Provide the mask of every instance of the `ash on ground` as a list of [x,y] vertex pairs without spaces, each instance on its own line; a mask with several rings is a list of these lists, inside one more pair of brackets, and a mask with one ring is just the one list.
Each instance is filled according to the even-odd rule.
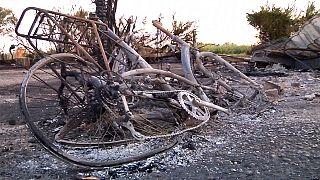
[[[235,113],[229,116],[221,114],[219,118],[210,121],[203,127],[195,131],[187,133],[179,144],[173,148],[165,152],[141,161],[101,170],[92,170],[73,166],[56,159],[38,144],[22,121],[17,98],[19,86],[23,76],[23,71],[18,70],[2,73],[0,81],[12,77],[12,72],[16,75],[10,82],[17,80],[15,84],[7,84],[0,82],[0,93],[1,99],[0,103],[1,119],[0,142],[1,146],[0,153],[0,177],[6,179],[86,179],[108,179],[112,178],[127,179],[230,179],[234,178],[243,179],[320,179],[320,90],[319,86],[320,80],[317,72],[308,72],[286,71],[287,76],[276,76],[252,77],[262,84],[269,81],[274,82],[281,93],[275,93],[271,88],[269,102],[257,107],[257,111],[251,111],[240,113]],[[11,120],[17,121],[16,125],[8,125]]]

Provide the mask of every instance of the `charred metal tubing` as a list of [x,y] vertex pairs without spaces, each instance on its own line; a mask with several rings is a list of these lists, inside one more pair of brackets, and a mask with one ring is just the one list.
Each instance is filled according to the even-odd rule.
[[[211,72],[206,68],[204,66],[200,58],[201,57],[197,55],[196,58],[196,65],[202,73],[203,73],[208,77],[213,79],[217,81],[219,85],[223,86],[225,88],[229,91],[232,91],[235,90],[223,81],[220,79],[216,79],[212,72]],[[199,52],[196,53],[199,54]]]
[[124,95],[121,95],[121,99],[124,106],[125,113],[126,111],[127,113],[130,112],[126,98]]
[[136,62],[143,68],[148,68],[153,69],[150,64],[145,61],[136,51],[125,42],[112,31],[113,30],[107,29],[107,31],[102,33],[105,33],[123,49],[124,53],[128,56],[131,61]]
[[196,84],[197,82],[197,81],[194,76],[191,66],[190,49],[189,45],[188,45],[184,43],[182,44],[181,45],[181,61],[185,77],[191,81],[195,82]]
[[241,78],[245,79],[245,80],[253,85],[257,88],[260,86],[258,84],[247,76],[237,69],[232,65],[228,62],[216,54],[211,52],[201,52],[196,54],[196,63],[200,70],[201,70],[207,75],[208,73],[209,77],[213,76],[209,74],[210,72],[204,67],[200,58],[201,57],[209,57],[215,60],[224,65],[229,69],[233,71],[238,74]]
[[206,101],[204,101],[200,99],[193,99],[192,104],[195,106],[204,106],[218,110],[223,112],[227,114],[230,114],[229,110],[220,106],[214,104]]
[[92,23],[92,22],[98,25],[106,26],[107,28],[107,25],[99,21],[96,21],[79,17],[69,15],[53,11],[43,9],[35,7],[27,7],[22,13],[17,23],[15,30],[16,34],[19,36],[25,37],[27,35],[19,33],[19,28],[24,17],[27,11],[32,10],[34,10],[40,13],[49,14],[57,15],[66,17],[71,19],[75,19],[81,21],[87,22],[88,23]]
[[[124,41],[117,36],[114,32],[109,29],[108,28],[106,32],[109,37],[113,40],[121,47],[122,47],[123,52],[125,53],[132,62],[137,63],[141,66],[140,67],[147,69],[153,69],[151,65],[142,58],[140,54],[139,54],[131,47]],[[165,90],[173,90],[174,88],[167,84],[161,84],[162,88]]]
[[[176,79],[180,81],[196,87],[200,85],[198,84],[193,82],[183,77],[176,74],[172,73],[168,71],[164,71],[159,69],[149,69],[143,68],[145,69],[137,69],[129,71],[126,72],[121,75],[124,78],[131,76],[133,76],[143,74],[152,74],[152,73],[156,74],[160,74],[168,76]],[[219,110],[229,114],[229,110],[214,104],[210,102],[204,101],[200,99],[197,101],[193,101],[194,105],[199,106],[203,105],[204,106]]]
[[155,27],[164,33],[168,36],[174,41],[180,44],[180,45],[184,44],[188,45],[187,43],[180,38],[174,35],[166,29],[165,28],[161,26],[160,22],[156,20],[153,20],[152,22]]
[[110,64],[105,52],[100,36],[98,32],[96,24],[93,22],[91,22],[92,28],[93,26],[94,33],[97,38],[98,43],[100,51],[100,52],[102,55],[104,62],[104,64],[106,68],[107,72],[109,76],[112,74],[108,73],[111,71],[109,64]]
[[164,28],[161,25],[158,21],[154,20],[152,22],[155,27],[160,30],[168,36],[174,41],[178,43],[181,47],[181,60],[182,66],[184,73],[185,77],[191,81],[195,82],[195,83],[197,82],[192,71],[191,66],[190,50],[190,46],[184,41],[180,38],[174,35]]
[[[171,72],[158,69],[152,69],[144,68],[142,69],[137,69],[129,71],[126,72],[121,75],[124,78],[131,76],[133,76],[143,74],[160,74],[168,76],[176,79],[180,81],[188,84],[195,87],[199,87],[199,83],[195,83],[183,77],[176,74],[172,73]],[[214,104],[205,100],[202,100],[198,99],[200,100],[196,102],[192,102],[197,106],[201,106],[202,105],[208,107],[225,112],[226,114],[230,114],[229,110]]]
[[[168,36],[174,41],[178,43],[181,47],[181,61],[184,74],[185,78],[186,78],[194,83],[198,84],[198,83],[195,77],[191,68],[190,48],[190,47],[187,43],[177,36],[174,35],[164,28],[161,25],[158,21],[154,20],[152,22],[155,27],[163,32]],[[210,100],[205,93],[204,93],[202,88],[198,85],[197,90],[200,97],[203,100],[210,102]]]
[[[48,19],[49,17],[59,28],[65,35],[67,37],[68,37],[77,48],[77,49],[81,51],[88,60],[93,63],[98,67],[99,67],[100,70],[104,70],[103,69],[89,53],[74,39],[72,37],[66,30],[51,17],[49,15]],[[108,66],[108,64],[104,65],[107,66]],[[101,37],[96,37],[99,38]]]
[[175,36],[171,33],[166,29],[162,27],[159,21],[155,20],[152,21],[152,22],[155,27],[160,30],[172,39],[172,38]]
[[195,83],[183,77],[178,75],[171,72],[158,69],[143,68],[141,69],[136,69],[129,71],[125,72],[122,74],[120,75],[124,78],[125,78],[129,76],[133,76],[141,74],[159,74],[171,77],[176,79],[180,81],[195,87],[199,86],[199,84],[197,83]]
[[[40,23],[42,22],[45,14],[43,13],[45,12],[49,12],[49,11],[37,8],[31,7],[27,8],[22,12],[22,14],[19,19],[15,29],[15,33],[19,36],[26,38],[28,40],[30,40],[30,38],[38,39],[43,40],[47,40],[47,38],[45,38],[38,36],[31,35],[32,31],[35,27],[35,25],[37,22]],[[19,28],[23,19],[25,15],[25,14],[28,10],[32,10],[36,11],[36,14],[34,19],[28,32],[28,34],[23,34],[19,32]],[[61,43],[67,43],[61,40],[54,39],[50,39],[51,41]],[[38,30],[38,27],[36,27],[33,34],[36,34]],[[36,20],[40,19],[39,20],[39,21]],[[32,41],[31,43],[33,44]]]

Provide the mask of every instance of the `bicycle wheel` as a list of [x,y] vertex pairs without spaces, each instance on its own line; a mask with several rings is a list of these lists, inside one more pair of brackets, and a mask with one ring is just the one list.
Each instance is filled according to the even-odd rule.
[[48,151],[65,161],[82,166],[101,168],[101,167],[112,166],[139,160],[167,150],[176,144],[177,140],[171,136],[166,138],[157,138],[138,140],[134,138],[131,131],[127,129],[121,120],[125,117],[125,113],[120,110],[122,108],[118,102],[118,95],[112,93],[117,91],[118,87],[109,76],[105,76],[96,66],[75,55],[63,53],[49,56],[42,59],[32,66],[26,75],[22,83],[20,91],[20,105],[26,121],[33,134]]

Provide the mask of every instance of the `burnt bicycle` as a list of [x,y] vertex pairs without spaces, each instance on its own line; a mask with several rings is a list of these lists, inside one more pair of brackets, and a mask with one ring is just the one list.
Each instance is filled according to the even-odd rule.
[[[181,46],[181,61],[184,77],[173,72],[154,68],[144,59],[123,39],[119,37],[103,23],[96,19],[85,19],[56,12],[33,7],[29,7],[23,11],[16,28],[17,35],[26,39],[32,48],[41,58],[28,71],[22,83],[20,91],[20,105],[28,126],[33,134],[46,149],[59,158],[66,161],[77,165],[97,168],[117,165],[139,160],[167,150],[178,143],[180,135],[204,125],[217,110],[229,114],[231,108],[246,102],[252,103],[260,89],[259,85],[243,74],[222,58],[212,53],[199,52],[195,49],[190,49],[189,45],[160,26],[157,21],[153,21],[155,26],[170,37]],[[216,73],[206,67],[202,63],[202,58],[209,58],[222,64],[237,75],[239,84],[244,83],[247,89],[241,92],[238,88],[230,85]],[[195,54],[197,67],[202,75],[196,74],[190,65],[190,52]],[[113,43],[115,49],[111,54],[105,50],[106,40]],[[29,24],[24,20],[25,16],[33,17],[33,21]],[[222,99],[225,103],[217,103]],[[219,92],[223,88],[223,93]]]

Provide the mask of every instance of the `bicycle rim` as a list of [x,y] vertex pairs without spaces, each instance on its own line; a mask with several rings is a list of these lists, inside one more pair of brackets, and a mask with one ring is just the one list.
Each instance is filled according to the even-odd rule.
[[100,168],[122,164],[143,159],[164,151],[172,147],[177,143],[176,139],[172,137],[147,139],[149,140],[138,141],[132,137],[130,133],[124,129],[117,126],[114,122],[112,117],[95,97],[96,91],[92,84],[88,79],[94,77],[98,79],[102,76],[99,69],[95,66],[74,55],[68,54],[59,54],[47,57],[37,62],[27,73],[22,83],[20,93],[20,105],[28,126],[33,134],[46,149],[57,157],[70,163],[81,166]]

